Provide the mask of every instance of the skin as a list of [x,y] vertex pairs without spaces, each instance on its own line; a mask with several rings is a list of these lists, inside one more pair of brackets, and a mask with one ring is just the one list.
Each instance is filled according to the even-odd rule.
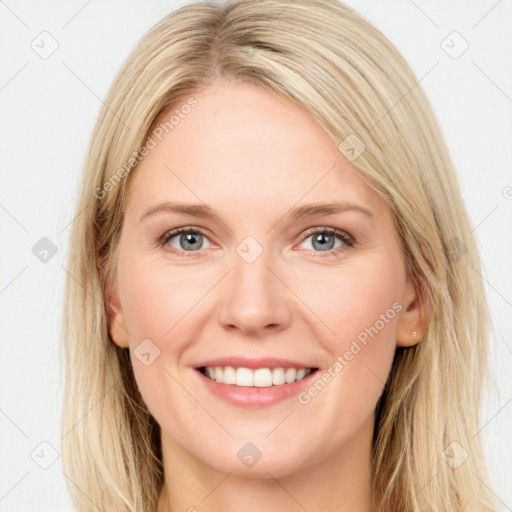
[[[117,287],[108,290],[110,336],[118,346],[130,348],[136,380],[146,405],[161,427],[165,480],[157,511],[307,511],[367,512],[372,510],[370,499],[370,452],[375,406],[390,370],[396,346],[413,346],[424,333],[421,298],[408,278],[389,206],[366,184],[311,115],[269,91],[244,83],[219,81],[204,91],[191,94],[199,103],[150,152],[131,175],[118,256]],[[372,326],[396,302],[403,307],[308,404],[300,404],[296,397],[262,408],[240,408],[211,395],[192,368],[205,359],[233,355],[282,357],[307,362],[325,372],[366,327]],[[320,214],[294,221],[286,216],[291,208],[311,203],[345,201],[368,208],[373,217],[351,210],[330,215]],[[208,204],[222,220],[199,218],[180,213],[163,212],[138,220],[149,207],[163,201]],[[337,238],[323,251],[316,234],[304,235],[309,228],[337,227],[357,240],[352,247]],[[254,238],[264,251],[253,263],[247,263],[235,250],[248,235]],[[147,367],[132,352],[147,337],[161,352]],[[256,445],[263,455],[253,467],[246,467],[235,455],[248,441]],[[160,246],[157,240],[169,230],[187,226],[198,236],[193,250],[179,234]],[[172,248],[188,253],[184,255],[172,253]],[[196,233],[202,227],[206,237]]]

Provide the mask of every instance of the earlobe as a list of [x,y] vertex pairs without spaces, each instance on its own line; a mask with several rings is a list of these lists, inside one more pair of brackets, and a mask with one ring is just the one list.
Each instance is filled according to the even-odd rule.
[[107,318],[107,327],[109,335],[116,345],[117,345],[121,348],[126,348],[129,346],[128,341],[128,331],[127,331],[120,301],[117,292],[108,279],[106,279],[105,288],[105,306]]
[[128,332],[126,328],[124,318],[118,296],[113,293],[107,303],[108,317],[107,319],[108,331],[112,340],[121,348],[126,348],[129,346],[128,341]]
[[396,334],[397,338],[396,345],[402,347],[410,347],[419,343],[426,332],[428,325],[428,316],[426,310],[426,305],[425,296],[420,285],[415,285],[409,278],[402,299],[403,308],[398,317]]

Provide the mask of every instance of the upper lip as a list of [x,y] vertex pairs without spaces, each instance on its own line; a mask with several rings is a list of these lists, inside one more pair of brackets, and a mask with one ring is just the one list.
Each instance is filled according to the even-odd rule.
[[303,368],[316,368],[316,366],[292,360],[279,358],[257,358],[235,357],[223,357],[214,359],[206,360],[195,366],[196,368],[207,367],[223,367],[228,366],[237,367],[242,367],[254,369],[261,368],[294,368],[298,369]]

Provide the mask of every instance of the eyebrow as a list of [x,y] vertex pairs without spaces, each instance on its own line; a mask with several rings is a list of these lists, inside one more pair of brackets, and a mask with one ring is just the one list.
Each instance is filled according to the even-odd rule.
[[[295,220],[300,220],[306,217],[317,215],[328,215],[350,211],[354,211],[362,213],[371,218],[375,217],[369,209],[362,206],[349,203],[335,202],[329,203],[315,203],[293,208],[288,212],[285,216]],[[158,213],[173,213],[184,214],[202,218],[215,219],[219,219],[219,217],[212,208],[205,204],[196,204],[173,202],[162,202],[149,207],[140,218],[139,223],[145,219]]]

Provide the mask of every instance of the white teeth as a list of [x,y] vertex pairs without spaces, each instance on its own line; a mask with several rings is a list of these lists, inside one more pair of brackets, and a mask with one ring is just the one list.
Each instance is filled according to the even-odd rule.
[[230,365],[225,367],[206,367],[206,375],[211,379],[224,384],[241,386],[242,387],[269,387],[273,385],[281,385],[287,383],[289,384],[301,380],[311,373],[311,369],[302,368],[298,369],[292,368],[261,368],[254,370],[243,367],[235,368]]
[[266,368],[261,368],[254,371],[254,376],[253,385],[256,387],[268,387],[272,386],[272,373],[270,369]]
[[[253,372],[249,369],[241,367],[236,370],[236,380],[235,384],[240,386],[253,387]],[[224,382],[222,381],[217,379],[217,382]]]
[[285,379],[287,383],[292,383],[295,381],[296,375],[296,369],[292,368],[288,368],[285,372]]
[[273,385],[281,385],[285,383],[285,376],[284,369],[282,368],[274,368],[272,372],[272,381]]
[[236,384],[236,372],[234,368],[230,366],[228,366],[223,369],[222,381],[226,384]]
[[298,370],[297,369],[296,376],[296,380],[300,380],[305,377],[306,373],[306,369],[302,368]]

